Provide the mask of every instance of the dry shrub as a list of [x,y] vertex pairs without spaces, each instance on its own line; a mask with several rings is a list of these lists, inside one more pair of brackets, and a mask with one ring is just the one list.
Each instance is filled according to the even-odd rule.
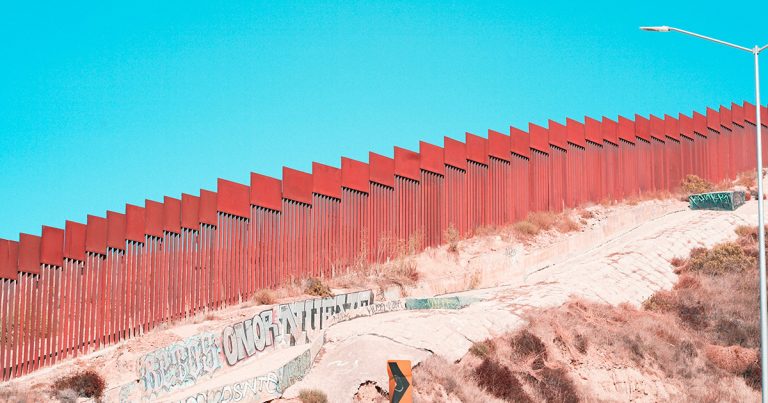
[[757,362],[759,351],[752,349],[748,349],[738,346],[732,346],[726,347],[714,345],[707,345],[704,349],[705,356],[716,366],[732,374],[738,375],[747,371],[754,362]]
[[276,299],[274,291],[267,289],[262,289],[255,292],[252,298],[254,302],[260,305],[271,305],[275,303]]
[[383,290],[388,287],[394,285],[399,286],[405,297],[405,288],[416,284],[420,278],[420,274],[417,269],[416,254],[422,250],[423,236],[419,233],[414,233],[407,239],[399,239],[389,236],[385,236],[380,239],[379,246],[374,255],[374,260],[383,263],[368,263],[368,255],[367,246],[362,248],[353,270],[349,270],[345,273],[339,273],[326,282],[338,288],[351,288],[378,287]]
[[474,380],[480,387],[495,397],[511,402],[534,402],[523,388],[523,386],[516,376],[505,366],[500,364],[492,359],[485,358],[479,366],[474,371]]
[[355,288],[364,288],[369,287],[372,277],[372,265],[369,265],[366,269],[351,270],[345,273],[338,274],[330,279],[326,282],[331,288],[342,288],[346,289]]
[[573,220],[569,214],[564,214],[557,220],[556,229],[562,233],[566,233],[576,231],[580,229],[581,225],[577,222]]
[[580,398],[576,388],[573,382],[563,368],[551,368],[545,367],[539,374],[538,381],[535,385],[536,389],[544,398],[548,402],[575,403],[579,402]]
[[676,309],[676,313],[679,319],[686,325],[695,330],[701,330],[708,325],[707,307],[700,301],[677,301]]
[[526,237],[533,237],[539,234],[540,228],[528,220],[523,220],[525,221],[520,221],[513,224],[513,230],[519,235]]
[[280,287],[275,290],[275,297],[278,299],[290,298],[299,296],[303,295],[306,287],[302,282],[293,277],[289,277]]
[[460,240],[460,236],[459,232],[452,222],[444,232],[444,238],[448,244],[448,251],[452,253],[458,253],[458,241]]
[[712,191],[714,187],[712,183],[705,180],[696,175],[689,174],[682,180],[681,185],[681,190],[688,195],[693,194],[706,193]]
[[474,236],[488,236],[495,235],[499,233],[499,229],[495,226],[491,225],[483,225],[485,226],[480,226],[474,229],[472,232]]
[[473,356],[469,355],[458,363],[451,363],[437,355],[432,355],[413,368],[413,375],[414,401],[458,401],[466,403],[485,403],[489,400],[485,394],[472,379],[473,377],[471,367],[478,359]]
[[350,263],[336,265],[339,267],[346,267],[346,271],[336,270],[333,271],[334,274],[328,281],[329,286],[337,288],[362,288],[369,287],[371,283],[371,279],[373,271],[373,265],[369,261],[369,252],[367,240],[367,231],[363,230],[361,233],[361,244],[358,252]]
[[537,227],[541,231],[548,231],[554,226],[557,221],[558,217],[555,213],[548,211],[544,211],[540,212],[532,212],[528,214],[527,220]]
[[675,257],[670,260],[670,264],[675,267],[677,268],[682,267],[687,263],[687,259],[678,257]]
[[333,296],[333,295],[329,287],[325,284],[318,278],[311,277],[306,280],[306,285],[304,291],[307,295],[317,296],[322,297],[329,297]]
[[730,272],[741,272],[755,265],[755,259],[745,253],[741,246],[736,243],[728,243],[718,244],[709,250],[692,252],[687,268],[692,271],[712,275],[720,275]]
[[[541,232],[550,230],[558,221],[558,216],[552,212],[546,211],[544,212],[533,212],[529,213],[525,220],[520,221],[513,224],[512,228],[515,233],[523,238],[533,238]],[[574,224],[578,226],[575,222]]]
[[756,172],[748,171],[747,172],[743,172],[738,175],[736,180],[735,180],[734,184],[738,186],[742,186],[748,189],[754,188],[757,184],[756,179]]
[[739,238],[738,243],[742,244],[758,243],[758,237],[757,228],[753,226],[741,225],[734,230]]
[[323,392],[315,389],[304,389],[299,392],[299,397],[298,395],[299,400],[303,403],[328,403],[327,395]]
[[682,274],[678,279],[678,281],[673,287],[674,290],[695,289],[701,287],[701,281],[696,277],[692,275],[688,274]]
[[578,351],[582,354],[586,354],[588,352],[589,342],[587,338],[583,335],[579,333],[574,334],[574,344],[577,350]]
[[759,361],[755,361],[740,375],[745,381],[748,386],[756,390],[760,390],[762,381],[761,376],[761,369]]
[[673,312],[676,308],[676,299],[675,295],[668,291],[662,290],[653,294],[647,299],[642,304],[643,309],[656,312]]
[[415,256],[422,248],[423,238],[420,233],[414,233],[406,240],[398,239],[394,257],[385,263],[377,266],[376,276],[381,287],[392,284],[398,285],[402,290],[407,286],[412,286],[419,280],[420,276],[417,267]]
[[524,329],[513,336],[510,342],[510,346],[519,358],[526,358],[532,355],[539,357],[545,360],[547,359],[547,351],[546,347],[539,337]]
[[100,400],[103,395],[105,386],[105,382],[102,376],[93,370],[86,370],[75,374],[57,379],[52,386],[52,393],[58,396],[66,396],[71,394],[71,390],[77,397],[90,398]]
[[482,359],[487,357],[495,351],[494,344],[487,340],[480,342],[474,342],[470,348],[469,353],[477,357]]
[[412,286],[418,281],[420,277],[414,257],[400,257],[383,265],[379,280],[380,285],[394,284],[401,287]]

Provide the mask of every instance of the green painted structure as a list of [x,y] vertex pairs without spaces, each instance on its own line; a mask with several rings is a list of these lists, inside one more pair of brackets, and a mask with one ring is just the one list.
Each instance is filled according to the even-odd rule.
[[713,192],[690,195],[689,198],[689,204],[691,209],[696,210],[700,210],[704,209],[709,210],[724,210],[733,211],[745,203],[745,191],[728,191],[726,192]]

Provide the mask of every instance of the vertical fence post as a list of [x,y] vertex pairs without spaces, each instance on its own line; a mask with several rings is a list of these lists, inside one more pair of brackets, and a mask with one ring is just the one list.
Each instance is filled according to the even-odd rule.
[[514,127],[510,126],[510,146],[512,177],[512,194],[514,206],[514,220],[522,220],[526,218],[530,209],[531,203],[530,183],[531,177],[531,160],[530,137],[528,133]]
[[447,223],[448,226],[453,225],[463,237],[467,235],[469,230],[468,209],[467,174],[468,164],[467,159],[466,144],[454,139],[444,137],[445,190]]

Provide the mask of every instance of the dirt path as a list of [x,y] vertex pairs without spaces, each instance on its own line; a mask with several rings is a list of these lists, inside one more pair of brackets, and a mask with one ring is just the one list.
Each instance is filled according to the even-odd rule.
[[[707,247],[716,243],[736,238],[733,229],[738,226],[752,224],[756,221],[756,202],[752,201],[733,212],[678,210],[625,230],[590,249],[564,259],[552,258],[558,263],[544,264],[542,269],[525,267],[512,263],[506,269],[514,280],[503,286],[465,292],[460,295],[483,299],[461,310],[404,311],[388,313],[338,324],[328,329],[323,350],[310,372],[304,379],[286,391],[285,398],[295,397],[301,389],[319,389],[327,394],[331,402],[349,402],[361,384],[371,380],[383,388],[387,388],[386,359],[411,359],[414,365],[432,354],[438,354],[453,362],[464,355],[473,343],[517,328],[524,324],[523,315],[531,309],[561,305],[572,295],[612,304],[626,303],[639,304],[657,290],[671,287],[677,279],[668,260],[685,255],[693,248],[699,246]],[[521,283],[519,273],[525,273]]]

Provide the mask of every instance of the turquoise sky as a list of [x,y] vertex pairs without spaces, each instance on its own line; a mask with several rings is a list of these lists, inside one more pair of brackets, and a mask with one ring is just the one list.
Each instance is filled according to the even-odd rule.
[[745,1],[706,6],[707,2],[500,2],[422,2],[312,2],[290,1],[250,2],[127,2],[118,6],[101,2],[4,4],[0,19],[0,237],[17,239],[19,232],[39,234],[41,224],[62,227],[66,218],[82,222],[88,213],[102,215],[108,209],[123,212],[125,202],[143,205],[144,199],[214,188],[217,176],[246,183],[251,171],[279,177],[282,165],[309,171],[313,160],[335,166],[342,155],[366,161],[368,150],[390,155],[394,144],[416,150],[420,138],[441,145],[443,135],[462,138],[465,130],[484,135],[489,128],[505,131],[508,127],[571,118],[684,112],[755,97],[751,55],[681,35],[640,32],[638,25],[671,25],[751,46],[768,43],[768,1]]

